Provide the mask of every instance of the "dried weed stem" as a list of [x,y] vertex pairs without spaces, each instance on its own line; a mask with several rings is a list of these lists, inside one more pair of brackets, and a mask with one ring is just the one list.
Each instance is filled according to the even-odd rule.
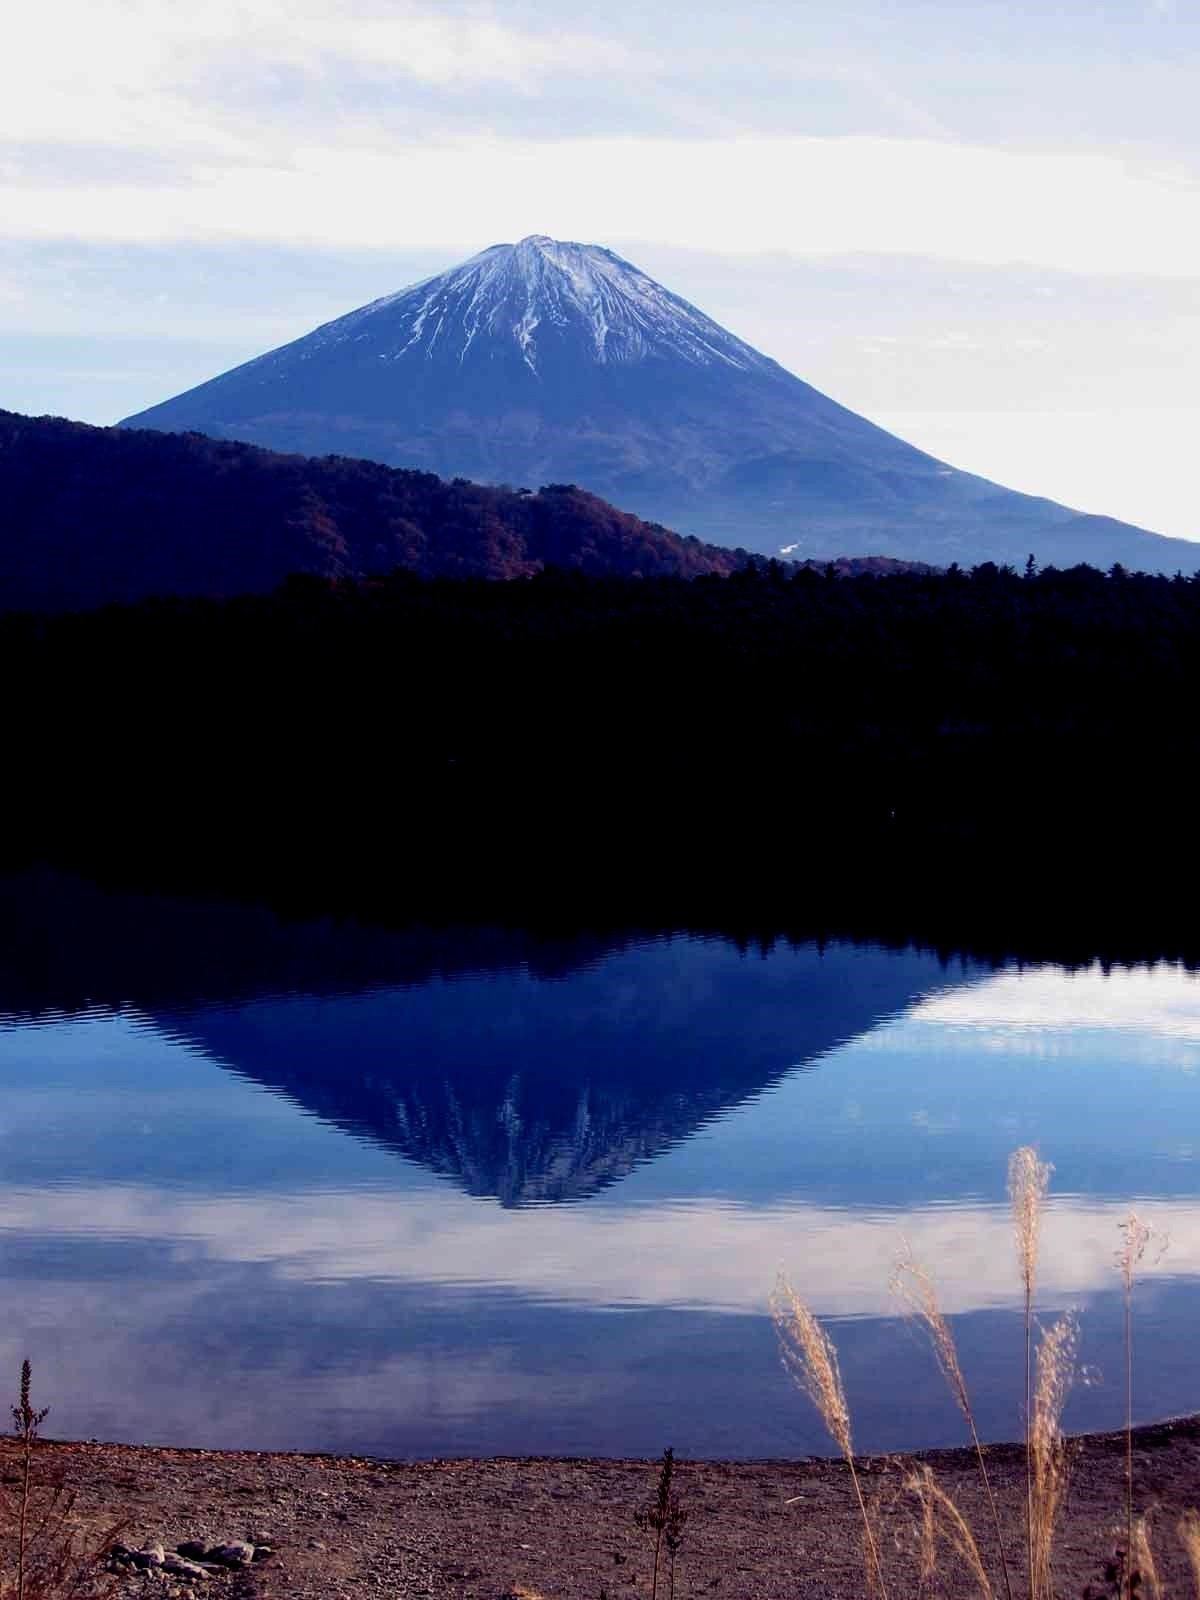
[[[1123,1240],[1115,1255],[1115,1262],[1122,1278],[1124,1313],[1126,1481],[1126,1548],[1132,1558],[1135,1537],[1133,1499],[1133,1457],[1132,1436],[1133,1414],[1133,1336],[1132,1297],[1136,1270],[1143,1258],[1148,1245],[1155,1236],[1155,1230],[1133,1211],[1118,1225]],[[1165,1250],[1166,1241],[1163,1235],[1162,1246]]]
[[1146,1517],[1140,1517],[1132,1525],[1127,1570],[1131,1575],[1135,1570],[1140,1576],[1144,1589],[1150,1600],[1163,1600],[1163,1589],[1150,1544]]
[[15,1579],[0,1574],[0,1600],[71,1600],[85,1595],[95,1600],[115,1592],[117,1578],[100,1575],[104,1557],[124,1524],[116,1523],[89,1546],[73,1523],[74,1494],[61,1482],[35,1482],[32,1459],[49,1408],[35,1409],[31,1401],[31,1367],[27,1359],[22,1364],[18,1402],[11,1409],[20,1456],[15,1495],[0,1490],[0,1519],[12,1521],[15,1547]]
[[[927,1272],[906,1251],[897,1264],[891,1280],[890,1289],[902,1302],[909,1313],[923,1323],[929,1335],[936,1359],[968,1427],[989,1508],[1001,1561],[1006,1600],[1012,1600],[1011,1581],[999,1516],[966,1384],[951,1331],[940,1308],[935,1287]],[[922,1503],[928,1508],[930,1503],[926,1497]]]
[[1012,1208],[1018,1263],[1024,1294],[1024,1374],[1026,1442],[1026,1525],[1030,1600],[1036,1600],[1034,1534],[1034,1476],[1030,1444],[1033,1398],[1032,1315],[1036,1284],[1042,1210],[1052,1168],[1040,1160],[1035,1150],[1025,1145],[1009,1156],[1008,1187]]
[[1069,1461],[1066,1442],[1061,1431],[1061,1414],[1074,1377],[1078,1344],[1078,1323],[1070,1313],[1060,1319],[1042,1336],[1037,1353],[1037,1370],[1027,1442],[1027,1453],[1031,1491],[1030,1549],[1031,1555],[1030,1589],[1034,1600],[1052,1600],[1052,1546],[1055,1527],[1066,1493]]
[[877,1541],[862,1491],[853,1452],[849,1410],[844,1391],[835,1345],[785,1277],[781,1275],[771,1299],[771,1314],[778,1335],[783,1365],[793,1380],[814,1404],[825,1426],[847,1462],[862,1519],[868,1592],[882,1600],[887,1600]]
[[1186,1554],[1191,1568],[1195,1593],[1200,1598],[1200,1514],[1193,1508],[1184,1512],[1177,1525],[1177,1532]]
[[922,1512],[921,1577],[922,1588],[930,1588],[937,1569],[937,1540],[939,1532],[942,1538],[965,1564],[985,1600],[993,1600],[993,1590],[975,1538],[968,1524],[951,1497],[938,1485],[929,1466],[924,1466],[906,1476],[905,1487],[918,1497]]

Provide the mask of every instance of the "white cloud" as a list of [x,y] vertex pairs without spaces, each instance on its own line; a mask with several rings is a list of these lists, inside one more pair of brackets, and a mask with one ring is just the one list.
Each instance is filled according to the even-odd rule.
[[487,17],[452,17],[440,12],[422,14],[409,9],[399,16],[361,17],[348,26],[341,18],[321,14],[294,19],[285,8],[279,8],[268,42],[273,56],[302,65],[348,62],[375,75],[401,75],[434,85],[504,83],[530,92],[547,73],[613,70],[629,65],[629,53],[619,44],[567,31],[544,34],[523,33]]
[[314,128],[315,105],[291,103],[280,91],[282,76],[295,73],[304,87],[368,80],[385,85],[476,86],[498,84],[529,93],[547,73],[612,71],[628,66],[628,53],[622,46],[574,31],[522,32],[484,13],[455,15],[445,7],[400,3],[385,7],[315,0],[293,5],[277,0],[212,0],[201,7],[159,0],[54,0],[15,14],[0,61],[0,139],[125,146],[131,149],[251,156],[255,150],[284,149],[300,127]]
[[1124,971],[1116,982],[1097,964],[1075,973],[1052,969],[1005,972],[976,985],[945,991],[918,1004],[906,1015],[909,1021],[986,1029],[1033,1030],[1104,1030],[1200,1044],[1200,974],[1173,965]]
[[186,182],[70,185],[0,184],[0,227],[7,235],[157,241],[181,237],[287,240],[321,246],[406,248],[435,239],[462,251],[537,230],[588,240],[635,236],[736,255],[783,249],[802,256],[862,252],[930,255],[984,264],[1027,262],[1073,271],[1192,277],[1200,272],[1200,187],[1181,174],[1099,155],[1014,153],[921,140],[744,138],[724,141],[597,139],[554,143],[476,138],[455,143],[381,148],[369,143],[311,143],[290,148],[286,164],[199,162],[188,167]]
[[[536,230],[598,240],[636,237],[729,254],[781,250],[807,255],[873,251],[987,263],[1034,262],[1085,272],[1141,272],[1189,278],[1200,272],[1200,191],[1191,173],[1103,152],[1009,150],[950,142],[940,124],[863,60],[819,64],[817,75],[863,89],[916,135],[908,138],[752,136],[696,139],[631,137],[500,139],[485,132],[500,92],[533,99],[546,86],[592,80],[615,108],[633,91],[673,94],[662,64],[648,50],[577,28],[519,28],[492,7],[461,8],[415,0],[214,0],[203,6],[151,0],[51,0],[15,14],[0,59],[0,231],[12,238],[154,241],[201,238],[288,241],[325,247],[397,249],[436,243],[457,252]],[[412,133],[424,93],[443,97],[470,90],[465,138],[440,142]],[[97,174],[102,149],[118,156]]]
[[[312,1191],[262,1197],[192,1198],[144,1187],[111,1185],[100,1188],[0,1191],[0,1230],[5,1236],[36,1235],[38,1239],[153,1240],[215,1263],[249,1263],[302,1282],[386,1281],[430,1286],[442,1291],[508,1289],[542,1302],[582,1307],[664,1306],[760,1315],[779,1269],[786,1269],[820,1315],[890,1315],[896,1310],[886,1285],[904,1239],[936,1276],[947,1313],[1016,1306],[1019,1300],[1007,1206],[934,1205],[905,1212],[856,1212],[802,1203],[759,1208],[705,1200],[661,1209],[603,1205],[507,1211],[446,1189],[391,1196]],[[1044,1305],[1060,1306],[1117,1286],[1112,1262],[1118,1224],[1128,1206],[1066,1198],[1050,1202],[1039,1279]],[[1163,1270],[1191,1277],[1200,1275],[1200,1206],[1183,1199],[1139,1205],[1139,1213],[1171,1236],[1171,1248]]]

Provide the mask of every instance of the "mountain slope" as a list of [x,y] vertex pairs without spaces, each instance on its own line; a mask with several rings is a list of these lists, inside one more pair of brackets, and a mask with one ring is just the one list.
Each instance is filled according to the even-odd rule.
[[830,400],[607,249],[532,236],[514,245],[497,245],[442,275],[381,299],[129,420],[128,425],[203,432],[313,454],[333,450],[450,475],[517,485],[569,480],[649,518],[719,543],[807,557],[871,553],[941,564],[1023,560],[1032,549],[1042,562],[1192,571],[1200,562],[1200,547],[1023,495],[946,466]]
[[192,435],[98,429],[57,419],[32,419],[0,411],[0,608],[62,609],[164,594],[226,594],[270,590],[293,571],[352,578],[404,566],[421,574],[504,578],[528,575],[551,563],[594,573],[692,575],[731,572],[740,558],[646,524],[573,487],[555,486],[532,496],[344,458],[307,459]]

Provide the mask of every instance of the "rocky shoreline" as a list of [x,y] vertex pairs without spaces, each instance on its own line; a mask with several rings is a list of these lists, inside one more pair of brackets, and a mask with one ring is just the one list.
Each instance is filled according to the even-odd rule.
[[[75,1496],[74,1517],[92,1541],[120,1522],[119,1551],[106,1562],[118,1595],[226,1600],[495,1599],[516,1594],[612,1600],[651,1594],[652,1538],[636,1521],[656,1487],[657,1463],[638,1460],[489,1459],[405,1462],[314,1455],[205,1451],[117,1444],[46,1442],[38,1446],[37,1471],[41,1481],[63,1481]],[[676,1479],[687,1517],[676,1575],[675,1596],[790,1597],[855,1600],[863,1593],[859,1527],[846,1467],[838,1461],[810,1458],[791,1461],[680,1461]],[[893,1600],[916,1593],[912,1502],[902,1483],[913,1462],[928,1464],[971,1521],[1000,1591],[994,1539],[985,1523],[974,1459],[966,1451],[937,1451],[910,1458],[869,1456],[859,1463],[867,1499],[878,1516]],[[1124,1435],[1107,1433],[1078,1439],[1057,1557],[1057,1593],[1079,1598],[1114,1546],[1123,1509]],[[1134,1442],[1135,1501],[1150,1514],[1163,1582],[1173,1597],[1192,1595],[1191,1578],[1173,1527],[1184,1508],[1200,1504],[1200,1416],[1138,1429]],[[1021,1566],[1023,1453],[1004,1444],[987,1452],[1010,1563]],[[967,1573],[948,1558],[940,1576],[942,1596],[978,1594]],[[0,1471],[12,1494],[16,1446],[0,1445]]]

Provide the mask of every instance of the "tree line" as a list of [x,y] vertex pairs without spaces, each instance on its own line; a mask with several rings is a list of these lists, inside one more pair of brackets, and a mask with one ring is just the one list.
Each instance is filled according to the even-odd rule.
[[904,862],[919,879],[1035,864],[1041,884],[1067,861],[1111,880],[1123,864],[1194,856],[1192,778],[1200,751],[1200,576],[1171,578],[1085,568],[1036,570],[984,565],[969,571],[848,574],[770,564],[723,577],[615,579],[553,569],[512,583],[420,578],[404,571],[360,583],[296,576],[271,593],[224,600],[158,599],[65,615],[10,613],[0,618],[0,660],[10,692],[9,838],[31,849],[201,864],[215,875],[265,874],[298,884],[503,878],[510,884],[670,873],[685,887],[752,877],[802,884]]

